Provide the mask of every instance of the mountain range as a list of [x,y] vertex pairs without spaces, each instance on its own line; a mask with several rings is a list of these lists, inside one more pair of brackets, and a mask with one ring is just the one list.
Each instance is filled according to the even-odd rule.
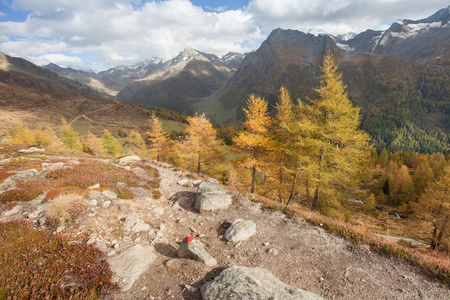
[[[320,66],[325,52],[331,49],[339,65],[351,101],[362,110],[362,128],[370,134],[375,145],[379,149],[431,152],[449,150],[450,114],[450,24],[450,6],[422,20],[399,20],[383,31],[368,30],[359,34],[336,36],[325,34],[314,35],[294,30],[275,29],[256,51],[247,54],[229,53],[221,58],[189,48],[167,62],[154,58],[129,66],[120,66],[98,73],[65,68],[52,64],[45,66],[56,80],[65,84],[65,92],[84,93],[89,97],[114,97],[121,101],[167,108],[188,114],[205,111],[210,119],[223,125],[239,125],[243,118],[242,110],[249,95],[253,93],[268,100],[272,108],[281,86],[286,86],[294,98],[307,102],[315,97],[314,88],[318,86],[320,79]],[[1,81],[9,84],[7,72],[3,70]],[[14,75],[15,80],[27,81],[21,76]],[[34,76],[30,82],[31,88],[36,85]]]

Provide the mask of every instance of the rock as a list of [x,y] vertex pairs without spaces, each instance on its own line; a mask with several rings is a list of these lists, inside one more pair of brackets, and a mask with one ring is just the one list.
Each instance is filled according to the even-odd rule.
[[217,263],[216,259],[211,256],[204,248],[204,245],[200,242],[196,240],[189,236],[188,236],[183,239],[183,241],[177,251],[178,256],[181,258],[189,258],[197,260],[202,262],[208,266],[215,266]]
[[114,250],[112,250],[108,252],[107,255],[108,257],[112,257],[112,256],[116,255],[116,251]]
[[94,238],[90,238],[86,243],[87,245],[91,245],[95,243],[96,241],[96,239]]
[[100,188],[100,184],[96,184],[94,185],[87,188],[89,189],[96,189]]
[[94,199],[92,200],[90,200],[89,203],[91,206],[97,206],[98,201]]
[[229,241],[234,242],[242,241],[246,240],[256,233],[256,225],[255,223],[251,221],[247,221],[240,219],[236,219],[228,229],[225,233],[224,237]]
[[132,230],[131,229],[134,225],[140,221],[140,219],[134,215],[131,214],[126,217],[124,227],[126,231]]
[[31,177],[35,177],[39,172],[38,170],[34,169],[29,169],[25,170],[19,171],[14,171],[15,173],[11,178],[19,179],[24,180],[22,179],[27,179]]
[[159,227],[161,232],[165,233],[164,232],[166,231],[166,227],[165,224],[161,223]]
[[15,214],[18,214],[20,212],[21,206],[19,205],[15,205],[17,206],[14,206],[11,210],[7,211],[2,215],[6,216],[11,216]]
[[233,192],[223,188],[216,179],[210,178],[198,185],[197,193],[195,197],[194,207],[200,211],[204,210],[208,210],[227,209],[232,203]]
[[194,186],[198,186],[202,181],[203,180],[193,180],[192,183]]
[[106,190],[104,191],[100,194],[103,194],[101,195],[109,199],[115,199],[117,198],[117,194],[113,192],[110,190]]
[[111,201],[110,200],[106,200],[108,201],[105,201],[102,205],[103,208],[107,208],[111,205]]
[[278,250],[273,248],[271,248],[267,250],[267,253],[274,255],[277,255],[278,254]]
[[152,212],[157,215],[161,215],[160,216],[164,214],[164,208],[160,207],[157,207],[153,209]]
[[198,289],[190,285],[186,284],[185,286],[186,290],[187,290],[192,293],[196,292]]
[[139,156],[135,155],[133,155],[129,156],[123,157],[119,159],[118,163],[122,165],[127,163],[139,161],[141,160]]
[[0,185],[0,193],[2,193],[9,190],[17,188],[16,187],[16,185],[15,181],[9,178],[5,179]]
[[183,179],[179,181],[178,180],[177,184],[185,187],[192,187],[193,185],[191,181],[192,180],[187,179]]
[[309,299],[307,300],[324,299],[316,294],[299,289],[291,287],[282,282],[269,271],[261,268],[252,268],[236,266],[232,266],[223,271],[212,281],[203,285],[201,289],[202,299],[207,300],[245,299]]
[[[138,244],[129,248],[125,251],[118,255],[108,258],[108,261],[110,265],[112,270],[117,276],[121,278],[120,282],[121,288],[125,291],[130,290],[136,280],[146,271],[148,267],[157,257],[153,248],[149,246],[143,246]],[[117,277],[114,277],[115,281],[118,282],[119,281]]]
[[134,168],[131,171],[137,175],[141,180],[148,181],[154,180],[154,176],[153,178],[145,169],[138,167]]
[[18,151],[21,153],[26,153],[39,152],[43,152],[46,150],[42,148],[31,147],[27,149],[22,149]]
[[151,227],[150,225],[143,222],[139,222],[132,226],[131,231],[134,232],[148,231],[152,228]]
[[109,247],[102,241],[96,241],[96,245],[98,249],[99,247],[99,249],[104,252],[108,252],[109,251]]

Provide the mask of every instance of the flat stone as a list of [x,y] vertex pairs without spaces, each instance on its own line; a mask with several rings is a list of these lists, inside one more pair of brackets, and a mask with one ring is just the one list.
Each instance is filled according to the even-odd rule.
[[183,186],[188,187],[192,187],[193,185],[191,181],[192,180],[187,179],[183,179],[179,181],[178,180],[177,184]]
[[122,165],[127,163],[139,161],[142,159],[138,156],[136,155],[133,155],[129,156],[123,157],[119,159],[118,163]]
[[89,189],[96,189],[100,188],[100,184],[96,184],[94,185],[87,188]]
[[152,227],[148,224],[142,222],[138,222],[131,228],[132,232],[139,232],[143,231],[146,232],[150,230],[151,228]]
[[140,219],[134,215],[131,214],[126,217],[124,227],[126,231],[132,230],[131,229],[134,225],[140,221]]
[[5,179],[0,185],[0,193],[2,193],[9,190],[14,189],[17,187],[15,181],[9,178]]
[[44,152],[45,150],[46,149],[42,148],[31,147],[27,149],[20,149],[19,152],[21,153],[25,153],[40,152]]
[[232,266],[221,272],[214,280],[203,285],[201,289],[202,299],[207,300],[249,299],[277,299],[296,300],[300,299],[317,300],[322,300],[322,297],[313,293],[289,286],[278,279],[270,271],[260,268],[252,268],[237,266]]
[[160,207],[157,207],[152,210],[154,214],[159,215],[160,215],[160,216],[164,214],[164,208]]
[[197,193],[195,197],[195,201],[194,206],[198,211],[208,211],[220,209],[227,209],[232,203],[233,197],[233,193],[229,190],[223,188],[216,179],[210,178],[198,185]]
[[113,192],[110,190],[106,190],[104,191],[100,194],[103,194],[101,195],[109,199],[115,199],[117,198],[117,194]]
[[208,266],[215,266],[217,263],[216,259],[209,254],[204,248],[203,244],[197,240],[195,240],[190,237],[186,237],[181,244],[177,251],[177,253],[180,258],[188,258],[197,260],[202,262]]
[[2,215],[6,216],[10,216],[16,214],[18,214],[20,212],[21,206],[19,205],[15,205],[17,206],[14,206],[11,210],[7,211]]
[[143,246],[138,244],[129,248],[123,252],[115,256],[108,258],[108,261],[110,265],[112,270],[116,275],[113,279],[117,282],[119,282],[119,284],[124,291],[131,289],[136,280],[146,271],[150,265],[157,257],[155,253],[154,248],[150,246]]
[[256,225],[255,223],[251,221],[247,221],[240,219],[236,219],[228,229],[225,233],[224,237],[229,241],[234,242],[242,241],[246,240],[256,233]]

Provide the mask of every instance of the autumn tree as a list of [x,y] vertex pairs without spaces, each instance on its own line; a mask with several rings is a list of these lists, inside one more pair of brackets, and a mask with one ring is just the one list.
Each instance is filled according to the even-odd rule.
[[379,164],[383,167],[386,167],[388,163],[389,157],[389,156],[386,149],[384,148],[380,154],[378,158],[378,160]]
[[105,150],[104,149],[102,142],[102,140],[94,135],[93,133],[89,132],[85,140],[85,143],[84,152],[96,156],[102,156]]
[[167,139],[167,135],[162,126],[162,124],[158,118],[153,113],[153,115],[150,121],[150,131],[147,132],[148,137],[149,136],[151,144],[150,146],[151,150],[155,152],[156,157],[157,161],[160,161],[161,156],[164,149],[165,149],[168,142]]
[[126,140],[126,144],[128,149],[128,152],[137,155],[143,158],[146,154],[146,147],[145,142],[143,138],[140,133],[134,130],[131,130]]
[[205,117],[205,113],[200,115],[197,114],[193,117],[188,117],[188,126],[186,132],[188,136],[186,145],[188,150],[189,170],[190,172],[192,170],[192,166],[196,160],[197,163],[197,173],[201,173],[201,166],[204,162],[208,155],[212,154],[219,144],[216,138],[216,132],[209,120]]
[[298,119],[299,130],[302,134],[298,145],[303,148],[305,153],[309,158],[307,170],[311,178],[311,182],[315,187],[312,209],[317,209],[322,203],[326,194],[328,204],[332,205],[334,196],[338,190],[345,190],[359,182],[360,178],[359,174],[363,171],[367,157],[370,152],[369,137],[365,132],[359,130],[360,120],[359,108],[352,106],[345,89],[341,75],[338,71],[332,55],[329,51],[325,56],[322,68],[322,78],[319,86],[316,90],[318,97],[311,105],[300,105],[301,115]]
[[25,126],[21,123],[19,123],[16,128],[15,132],[11,135],[11,139],[13,143],[20,144],[24,143],[25,144],[33,144],[35,141],[35,137],[33,132],[26,126]]
[[429,164],[427,159],[424,159],[419,165],[416,169],[413,176],[413,180],[416,194],[418,196],[423,193],[428,185],[434,178],[434,174]]
[[390,203],[397,206],[408,203],[413,200],[414,200],[415,196],[414,184],[412,178],[409,173],[409,171],[406,165],[402,165],[394,174],[394,183],[390,190],[389,197]]
[[243,125],[244,130],[237,136],[233,140],[236,146],[252,153],[252,156],[247,158],[244,164],[252,170],[251,193],[255,193],[256,179],[256,175],[258,171],[265,163],[264,156],[271,147],[272,142],[270,128],[272,121],[267,111],[268,105],[264,99],[251,95],[247,102],[247,107],[244,111],[246,119]]
[[75,132],[71,126],[67,124],[67,121],[63,118],[61,118],[61,127],[59,131],[59,136],[62,143],[69,149],[77,151],[82,151],[82,146],[79,135]]
[[281,203],[284,203],[283,194],[283,185],[285,181],[285,175],[292,173],[294,174],[293,183],[288,203],[288,205],[291,201],[295,192],[295,188],[297,175],[297,163],[298,157],[293,148],[292,141],[294,117],[294,106],[289,93],[285,87],[281,87],[276,106],[275,105],[276,112],[274,120],[274,129],[275,141],[273,149],[272,149],[275,154],[274,157],[278,161],[279,169],[279,181],[278,196]]
[[413,209],[416,216],[423,222],[421,228],[431,228],[431,230],[426,233],[429,238],[431,238],[431,245],[432,249],[437,249],[438,245],[442,243],[444,237],[450,235],[450,166],[448,166],[442,171],[442,175],[439,180],[435,181],[428,186],[425,191],[420,197],[418,203],[413,203]]
[[107,129],[104,129],[104,133],[101,138],[103,147],[104,147],[105,153],[106,155],[114,157],[118,157],[124,154],[124,151],[121,145],[116,138],[113,137]]

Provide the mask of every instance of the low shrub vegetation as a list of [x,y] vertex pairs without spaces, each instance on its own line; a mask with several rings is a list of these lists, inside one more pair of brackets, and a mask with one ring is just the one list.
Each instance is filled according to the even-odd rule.
[[111,281],[112,273],[104,255],[101,251],[93,246],[84,244],[69,244],[60,237],[48,237],[44,232],[34,230],[31,223],[24,221],[11,221],[9,222],[0,222],[0,299],[99,299],[110,290],[117,288]]
[[64,193],[66,194],[61,194],[52,199],[50,205],[47,209],[47,216],[52,219],[59,223],[70,223],[76,220],[85,210],[88,205],[86,199],[82,196],[76,193]]

